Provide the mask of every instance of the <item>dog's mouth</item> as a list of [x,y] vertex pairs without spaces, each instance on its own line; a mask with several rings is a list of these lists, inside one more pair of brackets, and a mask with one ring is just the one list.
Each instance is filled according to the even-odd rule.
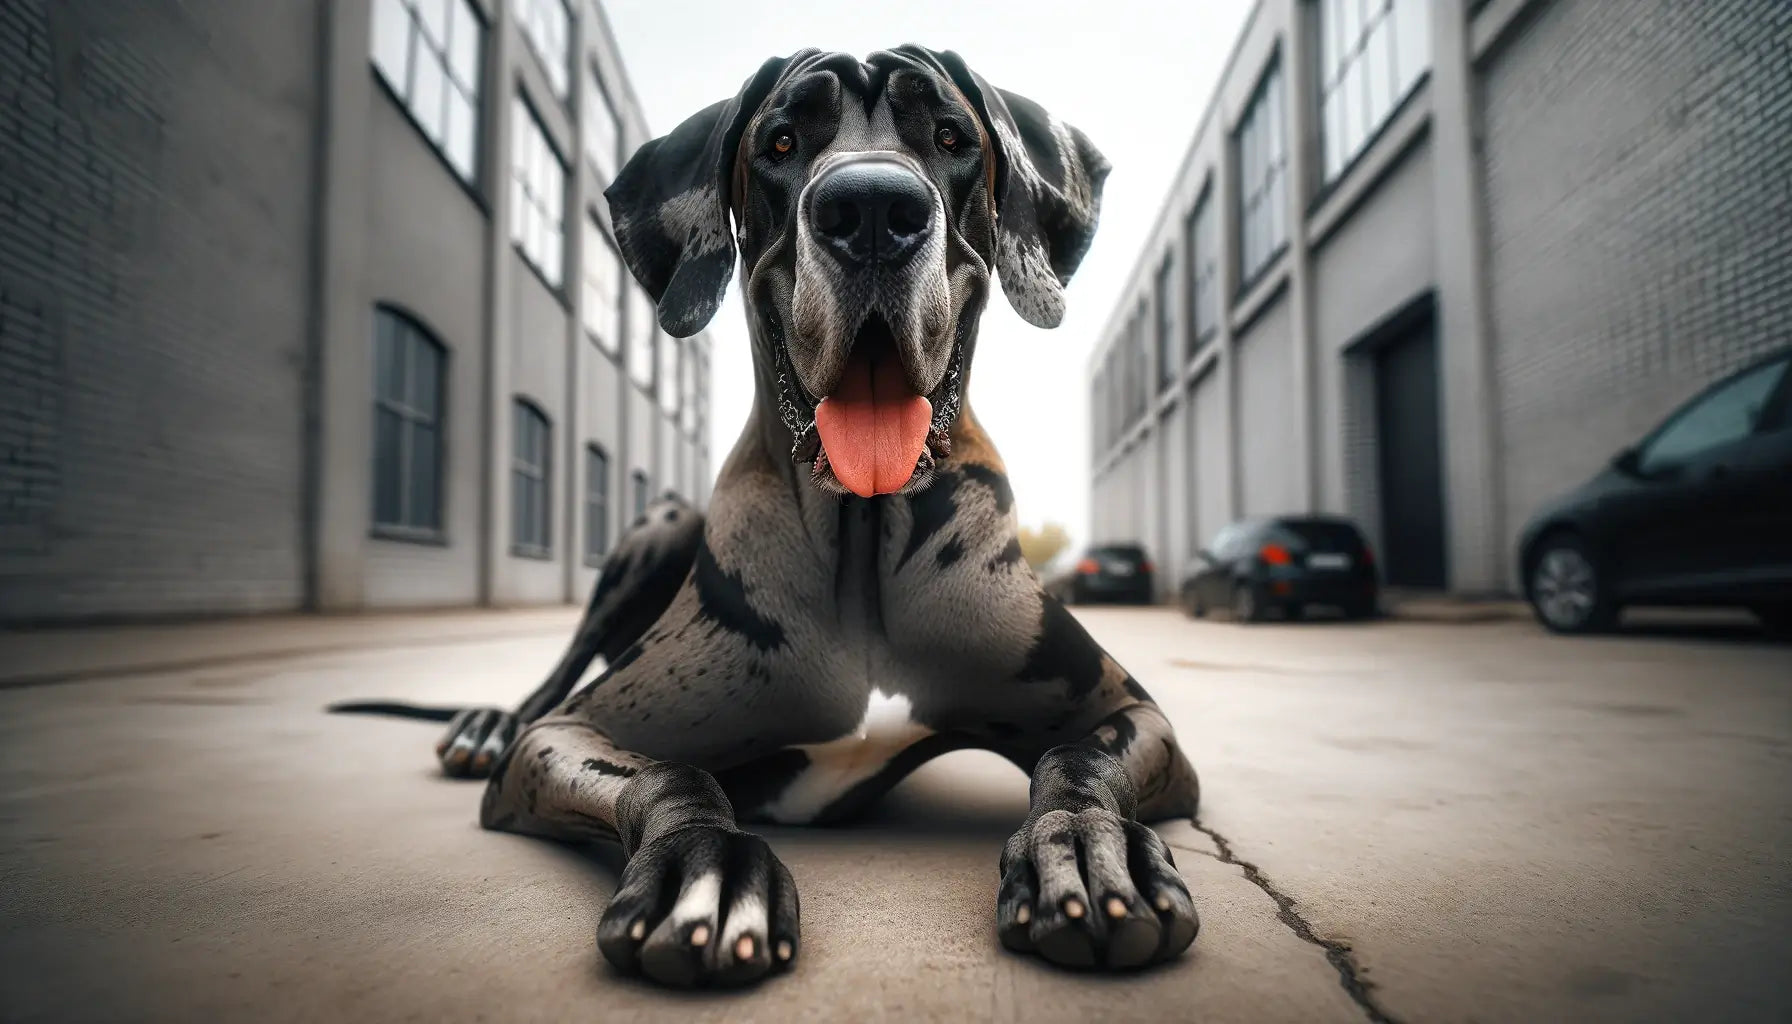
[[917,394],[910,383],[887,322],[875,313],[868,317],[854,338],[850,356],[829,396],[812,399],[795,375],[775,317],[767,317],[778,362],[780,415],[793,437],[792,461],[811,463],[811,480],[826,489],[839,489],[864,498],[893,493],[929,478],[936,461],[951,454],[949,431],[960,404],[962,344],[956,337],[947,371],[930,395]]

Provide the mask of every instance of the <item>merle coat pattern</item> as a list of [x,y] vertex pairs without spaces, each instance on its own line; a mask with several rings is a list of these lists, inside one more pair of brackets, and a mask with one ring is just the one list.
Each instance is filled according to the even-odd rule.
[[[688,337],[712,319],[739,258],[752,338],[757,393],[752,416],[718,477],[708,517],[675,502],[656,504],[611,554],[565,659],[519,710],[468,709],[456,715],[437,751],[448,774],[489,777],[480,813],[484,826],[568,840],[619,838],[628,861],[598,930],[598,947],[615,966],[675,986],[745,983],[792,966],[800,948],[797,892],[788,869],[738,821],[827,822],[858,812],[927,758],[970,746],[1001,753],[1032,776],[1029,814],[1002,851],[995,911],[1000,942],[1065,966],[1123,969],[1174,958],[1193,941],[1199,921],[1167,847],[1141,822],[1194,813],[1199,788],[1166,720],[1147,694],[1040,585],[1021,557],[1004,466],[962,396],[992,275],[1025,320],[1049,328],[1062,318],[1063,288],[1092,240],[1107,165],[1085,136],[1022,97],[993,88],[952,53],[906,46],[864,59],[810,50],[766,62],[734,98],[714,105],[637,151],[607,193],[621,251],[670,334]],[[840,485],[815,437],[814,406],[831,392],[854,345],[886,345],[915,393],[930,397],[934,421],[912,477],[896,492],[861,499]],[[929,206],[900,254],[867,258],[840,232],[817,228],[817,181],[871,159]],[[571,691],[597,655],[608,665],[587,689]]]

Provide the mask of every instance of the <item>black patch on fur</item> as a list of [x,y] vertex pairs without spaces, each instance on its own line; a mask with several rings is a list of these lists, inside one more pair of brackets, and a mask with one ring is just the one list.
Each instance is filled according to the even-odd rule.
[[1141,702],[1154,703],[1146,690],[1137,682],[1135,678],[1128,674],[1123,683],[1124,690],[1128,695]]
[[943,543],[937,555],[937,563],[940,568],[946,568],[959,560],[966,553],[958,535],[953,535]]
[[1006,566],[1012,565],[1021,560],[1022,556],[1022,550],[1018,538],[1011,538],[1001,551],[989,561],[986,567],[992,573],[999,571]]
[[953,519],[957,512],[956,491],[962,477],[954,473],[940,473],[926,489],[910,498],[911,522],[910,532],[896,566],[899,571],[915,553],[933,536]]
[[1054,596],[1046,595],[1043,600],[1039,633],[1016,679],[1022,682],[1048,682],[1061,679],[1067,683],[1071,698],[1079,699],[1093,691],[1099,683],[1102,672],[1102,652],[1082,626]]
[[985,729],[991,734],[1003,738],[1014,738],[1020,736],[1023,731],[1021,727],[1014,723],[1003,721],[990,721],[985,723]]
[[618,764],[597,758],[589,757],[583,760],[582,770],[586,772],[595,772],[603,775],[619,777],[630,777],[636,774],[636,769],[632,767]]
[[729,573],[722,570],[705,541],[698,548],[694,577],[701,615],[719,628],[737,634],[761,652],[770,652],[784,645],[785,635],[780,624],[759,614],[749,603],[747,587],[739,573]]
[[1011,488],[1004,475],[988,467],[976,464],[967,464],[961,468],[965,478],[981,484],[991,489],[995,499],[997,513],[1006,514],[1012,509],[1013,497]]

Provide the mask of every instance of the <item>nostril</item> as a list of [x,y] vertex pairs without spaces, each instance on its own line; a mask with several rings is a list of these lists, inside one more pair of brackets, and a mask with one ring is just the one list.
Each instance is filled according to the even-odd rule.
[[862,218],[861,211],[855,203],[837,201],[818,204],[815,223],[816,230],[825,236],[849,240],[859,229]]
[[920,233],[927,228],[930,220],[928,209],[918,201],[906,198],[897,198],[890,206],[887,215],[887,223],[892,234],[899,236],[908,236]]

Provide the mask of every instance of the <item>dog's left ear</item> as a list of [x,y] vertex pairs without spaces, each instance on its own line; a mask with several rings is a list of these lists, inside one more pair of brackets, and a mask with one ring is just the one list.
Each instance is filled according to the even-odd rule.
[[630,271],[656,302],[659,325],[670,335],[681,338],[694,335],[710,322],[721,303],[734,268],[735,250],[730,228],[731,171],[742,133],[791,62],[804,54],[767,60],[732,99],[716,103],[683,122],[668,135],[642,144],[605,191],[620,251]]
[[1011,306],[1025,321],[1047,329],[1060,324],[1064,310],[1063,288],[1086,254],[1097,225],[1102,188],[1111,166],[1081,131],[1052,117],[1041,106],[1019,95],[992,87],[952,50],[931,54],[975,107],[994,145],[997,222],[996,268]]

